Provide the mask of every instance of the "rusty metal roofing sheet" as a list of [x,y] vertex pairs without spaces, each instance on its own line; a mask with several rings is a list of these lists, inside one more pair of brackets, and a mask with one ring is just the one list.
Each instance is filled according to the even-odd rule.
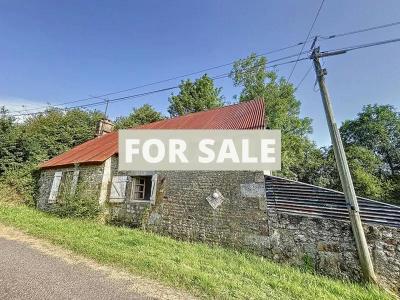
[[[268,209],[272,211],[311,217],[327,218],[345,221],[349,221],[348,213],[344,194],[340,192],[282,178],[271,176],[265,176]],[[361,218],[363,222],[383,225],[395,227],[400,227],[400,207],[393,205],[376,201],[361,197],[357,197],[359,205]]]
[[143,125],[136,128],[147,129],[264,129],[264,102],[261,100],[254,100],[237,104],[190,114],[174,118]]
[[[255,100],[195,113],[147,124],[134,128],[136,129],[265,129],[264,116],[265,112],[263,99]],[[101,163],[113,155],[118,153],[118,132],[113,132],[108,134],[95,138],[75,147],[72,149],[41,164],[39,168],[52,168],[77,164],[97,164]]]

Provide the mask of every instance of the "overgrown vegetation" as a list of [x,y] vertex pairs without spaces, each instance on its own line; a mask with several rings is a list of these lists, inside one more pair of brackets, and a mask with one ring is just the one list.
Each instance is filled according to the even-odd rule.
[[0,202],[11,204],[19,205],[24,203],[24,199],[23,196],[18,193],[16,189],[9,185],[4,183],[0,182]]
[[65,218],[61,219],[25,206],[11,206],[0,203],[0,222],[7,225],[11,225],[29,234],[46,240],[101,263],[117,267],[134,274],[143,275],[160,281],[169,285],[185,289],[198,296],[205,298],[229,299],[233,298],[252,299],[392,299],[389,295],[374,287],[368,287],[314,275],[297,269],[275,263],[257,256],[245,253],[240,253],[218,247],[212,247],[199,243],[191,243],[178,241],[144,231],[103,225],[92,221]]
[[78,185],[74,191],[68,189],[60,191],[60,195],[58,200],[51,208],[50,212],[60,217],[78,218],[82,218],[93,219],[99,216],[101,209],[98,200],[98,194],[95,190],[94,193],[83,180]]
[[96,111],[92,112],[76,109],[65,112],[55,109],[50,109],[41,114],[33,115],[22,120],[10,117],[4,107],[0,109],[0,182],[8,185],[22,195],[25,202],[34,205],[34,198],[38,176],[38,165],[42,162],[66,151],[73,147],[93,138],[97,122],[104,116]]

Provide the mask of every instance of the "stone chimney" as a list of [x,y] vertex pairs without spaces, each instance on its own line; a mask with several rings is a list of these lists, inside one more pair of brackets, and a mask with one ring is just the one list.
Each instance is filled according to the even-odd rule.
[[102,119],[98,122],[96,130],[96,137],[98,137],[108,133],[112,132],[114,128],[114,124],[109,120],[104,118],[105,119]]

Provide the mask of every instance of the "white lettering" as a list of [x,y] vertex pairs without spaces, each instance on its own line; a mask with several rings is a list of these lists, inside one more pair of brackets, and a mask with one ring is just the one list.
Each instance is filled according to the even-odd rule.
[[187,147],[187,146],[185,141],[180,139],[172,139],[170,140],[169,141],[169,162],[172,163],[176,163],[176,158],[178,157],[181,163],[188,163],[188,160],[184,153]]
[[238,163],[240,162],[239,157],[232,139],[224,139],[221,145],[221,146],[217,159],[216,163],[222,163],[227,159],[231,159],[233,163]]
[[[149,163],[158,163],[162,161],[164,159],[165,155],[165,148],[164,144],[161,140],[157,139],[149,139],[144,142],[142,152],[143,150],[143,158]],[[155,156],[151,156],[150,151],[151,146],[155,146],[157,150],[157,152]]]
[[261,162],[264,163],[275,163],[276,161],[276,157],[274,156],[272,157],[268,154],[275,154],[275,150],[274,146],[276,143],[275,139],[261,139]]
[[243,139],[242,142],[242,163],[258,163],[258,158],[253,156],[254,157],[250,157],[249,150],[249,140],[247,139]]
[[214,145],[215,141],[211,139],[202,139],[199,143],[199,151],[207,155],[206,157],[200,155],[198,159],[199,163],[211,163],[215,158],[215,154],[213,150],[207,147],[207,145]]
[[140,140],[138,139],[126,139],[125,148],[126,146],[126,156],[125,158],[127,163],[132,163],[133,159],[133,155],[139,154],[139,150],[137,147],[133,147],[140,144]]

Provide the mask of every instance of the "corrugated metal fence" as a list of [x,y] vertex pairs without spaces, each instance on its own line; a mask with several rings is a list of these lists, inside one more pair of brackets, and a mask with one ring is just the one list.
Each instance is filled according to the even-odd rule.
[[[320,217],[341,220],[349,220],[345,199],[343,193],[336,191],[277,177],[271,176],[265,176],[266,192],[268,209],[291,214],[302,215],[312,217]],[[360,197],[358,197],[361,218],[363,222],[370,223],[379,224],[396,227],[400,227],[400,207]]]

